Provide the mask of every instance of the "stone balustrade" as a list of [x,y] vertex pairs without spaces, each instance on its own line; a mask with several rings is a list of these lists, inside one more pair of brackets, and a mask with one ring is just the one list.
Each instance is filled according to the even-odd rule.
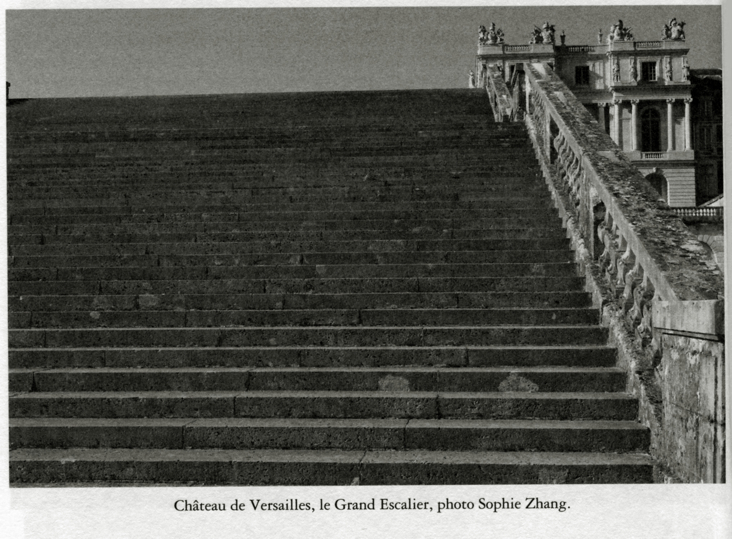
[[[619,352],[619,363],[629,371],[629,388],[641,399],[641,418],[652,430],[652,451],[657,463],[659,481],[714,482],[724,481],[724,410],[723,281],[719,270],[695,236],[686,228],[679,217],[662,202],[644,178],[558,76],[544,63],[525,64],[525,120],[555,203],[563,219],[594,300],[603,311],[603,322],[608,325]],[[504,93],[493,75],[487,89],[496,102]]]
[[514,120],[516,111],[511,93],[503,78],[501,70],[494,66],[488,66],[485,83],[489,100],[494,114],[494,118],[496,122],[510,121]]

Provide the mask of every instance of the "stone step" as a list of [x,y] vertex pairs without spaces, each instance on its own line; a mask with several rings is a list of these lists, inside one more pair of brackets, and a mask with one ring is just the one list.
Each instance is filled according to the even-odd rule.
[[127,233],[152,234],[174,230],[180,233],[257,232],[268,233],[286,231],[290,232],[363,231],[417,232],[418,230],[435,231],[451,230],[455,234],[474,234],[481,231],[519,231],[523,229],[539,229],[558,232],[557,219],[543,218],[507,219],[462,219],[458,216],[451,219],[318,221],[286,221],[238,222],[238,214],[220,214],[218,215],[196,216],[184,221],[188,216],[180,216],[177,220],[162,215],[160,222],[129,221],[125,222],[65,224],[30,224],[8,225],[7,230],[8,234],[105,234],[122,234]]
[[67,392],[220,391],[351,391],[530,392],[616,392],[625,390],[626,374],[617,368],[565,367],[532,367],[436,368],[432,367],[368,368],[363,367],[319,368],[290,367],[268,368],[98,368],[84,369],[10,370],[9,392]]
[[241,294],[226,293],[218,294],[126,294],[112,295],[95,294],[85,295],[42,295],[9,296],[9,307],[11,312],[54,310],[67,312],[78,311],[96,312],[113,311],[148,311],[171,310],[175,311],[218,310],[222,312],[230,310],[340,309],[399,308],[576,308],[590,307],[590,295],[580,290],[548,292],[543,290],[528,292],[469,292],[369,293]]
[[344,163],[337,167],[319,163],[315,165],[300,163],[259,165],[255,164],[218,166],[211,164],[205,167],[177,166],[175,159],[166,165],[152,164],[142,167],[139,163],[125,164],[116,161],[114,167],[53,169],[54,176],[52,180],[44,178],[43,172],[29,168],[9,171],[8,183],[10,189],[67,189],[87,194],[90,186],[108,186],[125,193],[134,188],[149,190],[173,188],[178,184],[187,189],[200,189],[208,192],[219,190],[247,190],[253,195],[305,193],[321,190],[371,189],[384,186],[450,190],[460,193],[460,188],[482,189],[486,192],[510,191],[511,186],[522,186],[538,190],[544,185],[540,170],[528,161],[524,164],[507,161],[487,160],[482,150],[479,155],[465,160],[455,167],[441,167],[434,163],[426,163],[376,166]]
[[575,276],[577,267],[569,263],[477,264],[359,264],[259,265],[255,266],[237,265],[185,266],[155,265],[124,267],[86,267],[79,265],[72,267],[33,267],[9,268],[8,281],[63,281],[104,279],[109,280],[167,280],[288,278],[301,279],[322,277],[335,278],[420,277],[500,277],[508,274],[516,277],[533,276]]
[[[617,361],[616,349],[605,345],[537,346],[458,346],[368,347],[249,347],[218,347],[172,348],[154,347],[114,348],[102,345],[94,348],[39,348],[9,349],[9,367],[14,369],[63,368],[130,368],[273,367],[379,367],[412,366],[487,367],[507,366],[518,367],[543,366],[572,367],[613,367]],[[25,385],[32,384],[31,374],[17,375]]]
[[240,212],[241,207],[219,205],[171,206],[162,211],[159,206],[149,209],[134,207],[89,207],[69,209],[57,208],[26,208],[21,212],[14,211],[12,207],[8,207],[11,224],[62,224],[189,221],[216,219],[223,213],[227,215],[227,221],[237,215],[236,220],[241,223],[266,221],[281,222],[306,222],[327,220],[356,221],[389,220],[459,219],[480,221],[488,219],[534,219],[557,223],[557,214],[548,205],[529,209],[497,207],[490,209],[473,208],[456,210],[444,208],[449,207],[449,200],[439,208],[420,208],[384,209],[384,204],[378,209],[360,209],[353,206],[349,210],[337,211],[325,209],[305,211]]
[[471,420],[429,419],[424,420],[386,419],[345,420],[341,419],[243,418],[119,419],[77,418],[11,418],[9,424],[10,448],[111,448],[170,449],[310,449],[373,450],[492,451],[593,452],[628,453],[646,451],[649,441],[649,431],[637,423],[628,421]]
[[324,241],[315,239],[311,240],[270,242],[265,241],[202,243],[191,242],[169,243],[110,243],[31,245],[8,245],[9,256],[28,255],[132,255],[151,254],[155,255],[186,254],[230,254],[272,252],[287,253],[328,252],[392,252],[457,251],[534,250],[557,250],[569,248],[568,238],[549,238],[547,239],[461,239],[457,240],[445,239],[421,240],[417,239],[381,240],[346,240]]
[[387,192],[380,196],[373,196],[366,200],[347,200],[331,202],[318,197],[312,201],[303,202],[284,200],[277,202],[252,202],[247,196],[238,202],[227,195],[206,197],[199,195],[191,195],[177,199],[163,194],[157,197],[141,195],[133,197],[120,196],[114,199],[90,199],[8,200],[8,209],[11,214],[42,211],[46,215],[73,213],[99,213],[104,208],[106,213],[145,213],[145,207],[155,212],[179,212],[187,206],[197,208],[201,211],[221,209],[230,209],[246,215],[269,214],[275,219],[280,218],[282,213],[297,214],[309,212],[319,215],[326,204],[329,212],[353,212],[356,205],[360,213],[397,211],[403,219],[411,212],[421,212],[436,210],[438,215],[448,216],[444,213],[451,208],[453,212],[467,210],[485,212],[492,206],[499,206],[504,210],[518,210],[530,212],[543,209],[547,211],[551,210],[549,198],[538,196],[492,197],[482,194],[457,198],[439,193],[433,195],[422,193],[395,202]]
[[93,190],[101,183],[107,183],[112,186],[111,182],[89,180],[86,184],[67,186],[57,183],[34,186],[22,186],[16,183],[10,185],[9,199],[22,199],[26,198],[51,199],[64,197],[106,199],[119,199],[121,194],[128,194],[131,200],[143,196],[170,196],[172,200],[197,196],[202,198],[217,197],[248,203],[263,203],[280,201],[305,202],[326,199],[335,201],[344,200],[365,200],[387,194],[408,201],[411,197],[440,194],[461,200],[471,197],[495,197],[518,198],[516,187],[521,187],[520,195],[539,195],[546,192],[546,187],[540,178],[532,178],[532,172],[528,171],[520,176],[489,179],[463,179],[456,171],[449,182],[444,179],[440,182],[415,182],[413,178],[397,180],[366,175],[360,179],[345,180],[339,184],[302,187],[296,184],[277,188],[271,184],[257,187],[243,183],[219,182],[189,181],[184,184],[138,181],[122,183],[114,182],[114,191],[103,193]]
[[8,283],[8,292],[13,295],[83,295],[196,294],[245,294],[249,293],[296,294],[312,293],[445,292],[486,292],[491,291],[516,292],[582,290],[584,278],[572,276],[529,276],[525,277],[443,277],[418,277],[404,278],[394,277],[372,278],[312,278],[300,279],[292,278],[248,279],[146,280],[12,281]]
[[9,313],[9,328],[15,329],[32,328],[90,328],[113,327],[141,328],[145,327],[174,328],[269,326],[402,326],[424,325],[428,326],[535,325],[586,325],[599,323],[598,309],[532,309],[338,309],[303,310],[173,311],[23,311]]
[[[138,484],[265,485],[366,485],[467,484],[648,483],[652,482],[652,461],[647,455],[580,452],[499,452],[487,451],[465,452],[438,451],[250,450],[227,450],[81,449],[21,449],[10,452],[10,482],[29,484],[93,484],[100,482],[113,485]],[[405,497],[385,498],[387,506],[391,502],[406,503]],[[375,503],[384,503],[380,497]]]
[[9,330],[9,348],[104,347],[202,347],[319,346],[352,347],[391,346],[472,346],[507,345],[511,346],[560,345],[602,345],[607,343],[607,328],[595,326],[444,326],[422,327],[400,326],[264,327],[208,328],[124,328],[28,329]]
[[448,264],[452,265],[469,264],[544,264],[567,263],[573,261],[572,252],[567,249],[526,250],[461,251],[377,252],[307,252],[273,253],[269,252],[224,254],[142,254],[75,255],[62,253],[54,255],[12,255],[7,264],[12,268],[130,267],[142,267],[151,266],[170,267],[207,266],[211,264],[218,267],[231,266],[241,267],[268,266],[371,265]]
[[334,418],[488,419],[601,420],[633,421],[638,415],[637,399],[621,393],[568,392],[518,392],[338,391],[158,391],[46,392],[16,393],[10,396],[9,417],[98,417],[118,418],[251,417]]
[[322,241],[326,242],[341,241],[408,240],[429,240],[442,239],[479,240],[562,239],[566,236],[562,229],[530,228],[491,230],[453,230],[448,228],[440,230],[428,229],[421,227],[415,230],[373,230],[363,229],[318,231],[314,230],[294,231],[290,230],[278,231],[251,231],[203,232],[176,232],[172,225],[168,230],[150,233],[143,233],[132,231],[121,233],[108,233],[98,232],[78,234],[8,234],[7,239],[8,245],[49,245],[60,244],[64,245],[94,243],[210,243],[237,242]]

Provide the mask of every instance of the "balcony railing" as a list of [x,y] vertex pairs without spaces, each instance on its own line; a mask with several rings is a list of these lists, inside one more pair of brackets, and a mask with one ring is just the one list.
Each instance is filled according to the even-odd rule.
[[681,217],[705,217],[722,218],[724,215],[724,207],[675,207],[671,209],[675,214]]
[[641,49],[660,48],[662,45],[662,41],[636,41],[635,44],[636,49]]

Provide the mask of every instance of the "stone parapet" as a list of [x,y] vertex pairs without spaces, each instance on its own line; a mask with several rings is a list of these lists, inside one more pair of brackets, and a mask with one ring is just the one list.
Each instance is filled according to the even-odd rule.
[[[524,64],[526,97],[525,120],[548,184],[576,251],[576,258],[587,278],[588,287],[619,350],[619,363],[629,371],[629,388],[641,399],[641,420],[652,429],[652,453],[657,463],[658,481],[715,482],[723,480],[724,445],[723,356],[723,279],[701,243],[659,197],[638,170],[546,63]],[[704,408],[689,401],[692,397],[712,406]]]
[[493,112],[495,121],[499,122],[515,120],[516,108],[514,104],[512,95],[503,79],[501,70],[493,66],[488,66],[487,70],[486,83],[487,94],[489,98]]

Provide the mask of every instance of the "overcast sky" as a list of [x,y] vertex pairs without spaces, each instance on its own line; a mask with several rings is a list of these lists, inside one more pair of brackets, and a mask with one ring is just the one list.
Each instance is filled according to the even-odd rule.
[[[636,40],[658,40],[664,25],[672,16],[685,22],[691,68],[721,67],[721,10],[719,5],[587,6],[543,7],[411,7],[232,9],[160,9],[6,10],[6,36],[7,78],[12,84],[11,97],[51,97],[233,93],[466,87],[468,71],[473,67],[479,25],[494,22],[505,31],[507,44],[527,44],[533,27],[547,21],[556,25],[557,32],[565,31],[567,45],[596,43],[600,27],[606,36],[610,25],[620,19],[633,30]],[[15,2],[14,6],[26,7],[29,2]]]

